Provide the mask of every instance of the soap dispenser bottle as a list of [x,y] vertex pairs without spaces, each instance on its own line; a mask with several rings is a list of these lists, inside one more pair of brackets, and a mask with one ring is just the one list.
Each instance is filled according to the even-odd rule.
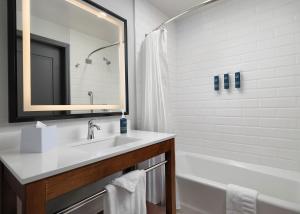
[[122,110],[122,116],[120,120],[120,133],[122,134],[126,134],[127,132],[127,120],[125,116],[124,110]]

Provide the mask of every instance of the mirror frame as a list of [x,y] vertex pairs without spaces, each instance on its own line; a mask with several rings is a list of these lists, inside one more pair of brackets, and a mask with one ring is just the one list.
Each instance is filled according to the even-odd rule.
[[[8,95],[9,103],[9,123],[22,122],[42,120],[48,120],[67,119],[76,118],[97,117],[108,116],[121,115],[121,109],[117,112],[86,113],[59,115],[33,116],[18,116],[18,105],[21,105],[18,103],[17,76],[17,54],[16,50],[17,46],[17,33],[16,4],[16,0],[7,0],[7,17],[8,39],[8,65],[9,97]],[[126,98],[123,98],[124,102],[123,104],[125,108],[125,114],[129,115],[129,106],[128,83],[128,50],[127,27],[127,20],[111,11],[105,8],[91,0],[79,0],[88,4],[97,9],[101,10],[117,19],[118,19],[124,23],[124,46],[125,54],[124,52],[125,66],[124,87],[125,91],[123,95]],[[50,110],[47,109],[47,105],[36,105],[44,108],[37,110],[40,111],[48,112],[58,111],[81,110],[90,110],[109,109],[104,107],[109,107],[106,105],[94,105],[95,108],[91,108],[92,105],[65,105],[67,107],[62,109],[58,108],[65,106],[63,105],[53,105],[53,108]],[[25,111],[34,113],[37,109],[33,108],[33,111]],[[28,109],[28,105],[24,108]],[[48,107],[52,107],[49,104]]]

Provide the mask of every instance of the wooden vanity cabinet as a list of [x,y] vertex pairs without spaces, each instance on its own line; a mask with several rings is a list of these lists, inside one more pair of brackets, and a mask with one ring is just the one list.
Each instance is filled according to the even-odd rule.
[[164,153],[167,161],[165,169],[166,179],[166,214],[176,214],[175,174],[175,143],[174,139],[171,139],[123,154],[88,165],[65,172],[30,183],[23,185],[16,179],[6,167],[2,163],[1,176],[1,186],[2,190],[1,199],[1,206],[2,214],[12,214],[21,213],[16,207],[20,207],[23,214],[46,214],[46,206],[48,201],[58,197],[66,193],[93,183],[117,172],[124,170],[141,162]]

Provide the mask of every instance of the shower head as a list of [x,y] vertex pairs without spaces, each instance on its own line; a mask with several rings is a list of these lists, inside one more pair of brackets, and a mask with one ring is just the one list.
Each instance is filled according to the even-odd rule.
[[86,58],[85,63],[88,64],[92,64],[92,59],[88,58]]
[[[92,60],[90,59],[90,55],[91,56],[95,53],[104,49],[115,46],[120,44],[120,42],[115,42],[117,43],[114,43],[110,45],[105,46],[97,49],[93,51],[87,56],[86,61],[85,59],[86,64],[92,64]],[[106,61],[106,64],[109,65],[111,64],[111,61],[110,61],[104,57],[103,60]]]
[[93,96],[93,91],[88,91],[88,96]]
[[106,65],[110,65],[111,63],[112,62],[105,57],[103,57],[103,59],[106,63]]

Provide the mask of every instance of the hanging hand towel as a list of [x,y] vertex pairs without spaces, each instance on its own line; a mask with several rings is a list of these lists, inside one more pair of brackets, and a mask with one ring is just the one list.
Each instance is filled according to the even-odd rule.
[[258,192],[255,190],[250,189],[230,184],[227,186],[226,201],[226,214],[256,214],[257,212],[257,208],[256,204],[257,200]]
[[104,214],[147,214],[146,207],[146,174],[144,170],[137,170],[126,174],[121,177],[116,179],[110,184],[106,186],[107,194],[104,200]]

